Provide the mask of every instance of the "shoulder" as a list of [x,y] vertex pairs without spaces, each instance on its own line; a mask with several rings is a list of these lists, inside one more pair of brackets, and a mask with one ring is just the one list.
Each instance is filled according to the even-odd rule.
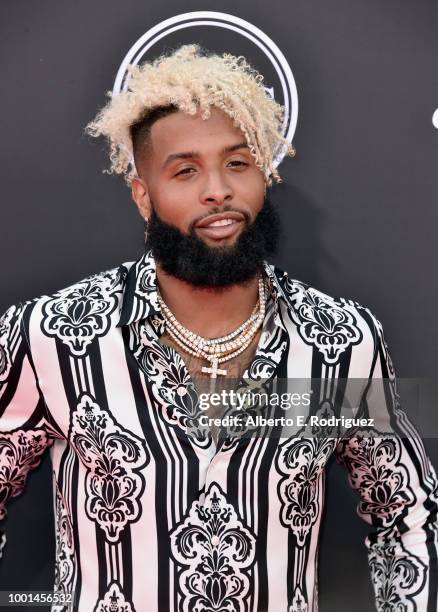
[[[135,262],[126,262],[116,266],[96,273],[92,273],[51,293],[38,296],[21,303],[23,309],[30,311],[42,309],[46,311],[55,310],[62,305],[66,313],[69,305],[73,305],[87,309],[93,304],[112,300],[119,293],[123,290],[126,277],[130,267]],[[75,314],[79,315],[78,310]]]
[[371,308],[351,297],[335,296],[299,279],[293,278],[284,270],[274,265],[270,265],[272,273],[291,318],[297,326],[301,336],[307,341],[316,343],[325,356],[328,363],[335,363],[342,352],[348,347],[360,347],[360,350],[374,354],[379,342],[383,337],[383,330],[382,323]]
[[15,326],[19,323],[30,337],[32,348],[38,343],[38,338],[43,336],[57,338],[67,345],[74,355],[83,355],[94,338],[104,335],[118,321],[118,314],[127,275],[130,267],[135,262],[126,262],[117,266],[95,273],[90,274],[50,294],[44,294],[9,307],[1,319],[0,329],[4,335],[11,335]]
[[381,323],[372,310],[367,306],[353,298],[333,295],[322,290],[304,281],[291,277],[288,272],[274,265],[269,265],[283,296],[290,307],[296,310],[305,305],[314,311],[321,309],[327,310],[332,309],[337,312],[351,313],[366,319],[371,327],[381,327]]

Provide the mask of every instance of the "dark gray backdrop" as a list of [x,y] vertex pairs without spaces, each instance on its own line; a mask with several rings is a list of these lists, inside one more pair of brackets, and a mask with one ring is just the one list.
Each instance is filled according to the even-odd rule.
[[[433,111],[438,107],[437,42],[438,5],[436,1],[360,0],[294,0],[191,2],[182,7],[174,0],[165,3],[155,0],[56,0],[3,0],[0,7],[1,120],[0,172],[2,193],[0,256],[2,264],[0,312],[11,304],[62,288],[88,275],[140,257],[143,245],[143,225],[123,180],[100,173],[107,164],[103,143],[89,142],[82,129],[104,102],[104,92],[112,87],[117,69],[130,46],[153,25],[186,10],[212,10],[235,14],[259,27],[276,42],[289,61],[297,83],[300,106],[295,143],[298,155],[279,166],[285,182],[273,189],[272,198],[279,205],[288,236],[274,262],[296,277],[332,295],[352,298],[371,308],[383,323],[398,377],[436,377],[438,329],[435,322],[438,297],[435,269],[436,260],[438,131],[432,124]],[[326,517],[322,532],[320,567],[321,612],[369,611],[374,609],[363,538],[369,527],[356,516],[356,499],[340,466],[332,465],[329,472]],[[51,589],[54,548],[50,462],[48,455],[29,480],[25,493],[9,505],[7,550],[0,567],[1,589]],[[219,31],[208,37],[204,32],[181,35],[181,42],[196,41],[219,51],[227,48],[226,33]],[[435,466],[438,462],[438,443],[425,441]],[[229,51],[239,52],[234,37]],[[242,42],[242,53],[251,48]]]

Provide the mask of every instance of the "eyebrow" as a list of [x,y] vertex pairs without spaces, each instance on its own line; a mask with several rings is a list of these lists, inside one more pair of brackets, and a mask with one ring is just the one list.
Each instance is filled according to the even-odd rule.
[[[196,151],[189,151],[187,152],[183,152],[173,153],[168,155],[161,167],[163,169],[169,165],[173,161],[176,159],[198,158],[202,155]],[[227,146],[222,149],[220,153],[223,154],[227,153],[243,148],[249,148],[247,142],[243,141],[232,145]]]

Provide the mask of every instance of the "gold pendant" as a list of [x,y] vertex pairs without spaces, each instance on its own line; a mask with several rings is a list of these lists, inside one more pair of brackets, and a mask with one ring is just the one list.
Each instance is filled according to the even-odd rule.
[[211,358],[211,367],[205,366],[204,365],[201,369],[202,372],[207,373],[211,375],[210,378],[217,378],[217,375],[226,375],[228,371],[224,369],[220,369],[218,366],[218,360],[217,358],[213,358],[212,360]]

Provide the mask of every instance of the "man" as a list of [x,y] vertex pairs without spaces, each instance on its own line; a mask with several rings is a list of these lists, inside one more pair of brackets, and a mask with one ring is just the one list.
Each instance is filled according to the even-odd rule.
[[[351,300],[330,297],[265,262],[278,238],[278,218],[266,192],[273,179],[281,180],[272,162],[278,146],[287,146],[281,136],[281,111],[264,89],[258,74],[241,58],[202,53],[197,45],[188,45],[141,68],[132,68],[128,91],[112,99],[88,127],[89,134],[107,136],[111,147],[111,172],[124,173],[135,202],[147,225],[145,252],[140,259],[83,279],[68,288],[7,309],[0,324],[0,518],[6,515],[5,503],[23,489],[27,473],[37,465],[48,447],[53,461],[57,556],[55,589],[76,595],[73,606],[55,605],[54,610],[190,611],[317,611],[317,555],[326,463],[332,454],[348,469],[350,482],[360,495],[359,515],[374,528],[366,540],[377,610],[437,610],[437,478],[420,439],[398,406],[394,374],[381,324],[369,309]],[[212,395],[227,380],[233,389],[272,390],[289,380],[321,381],[306,414],[335,415],[342,381],[365,380],[360,399],[360,416],[378,417],[391,427],[391,435],[372,426],[357,426],[354,434],[317,436],[307,421],[291,435],[254,435],[213,423],[204,427],[200,417],[216,413]],[[258,413],[278,415],[278,406],[265,406]],[[202,385],[207,384],[207,410],[200,400]],[[389,390],[378,384],[388,379]]]

